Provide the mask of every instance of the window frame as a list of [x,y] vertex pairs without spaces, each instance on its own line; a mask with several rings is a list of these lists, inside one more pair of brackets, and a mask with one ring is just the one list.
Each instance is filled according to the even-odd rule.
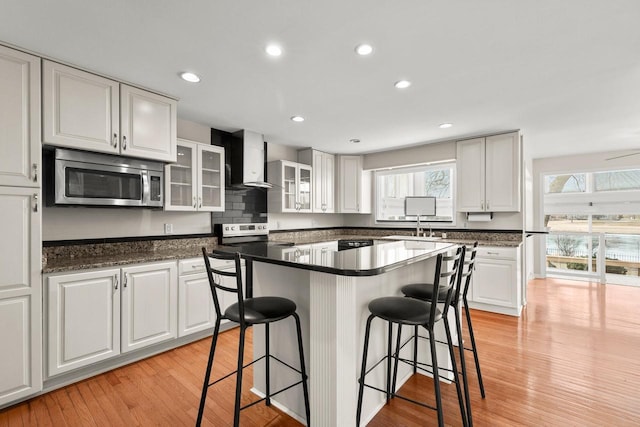
[[373,210],[374,224],[389,227],[400,227],[404,228],[416,226],[416,220],[391,220],[379,219],[378,214],[378,208],[381,200],[380,187],[378,178],[382,176],[398,174],[400,172],[408,173],[423,172],[429,170],[451,169],[450,184],[452,211],[451,220],[420,220],[421,225],[430,225],[452,227],[456,227],[457,213],[456,207],[457,197],[457,174],[456,161],[453,159],[439,162],[415,165],[399,166],[375,170],[373,175],[374,197]]

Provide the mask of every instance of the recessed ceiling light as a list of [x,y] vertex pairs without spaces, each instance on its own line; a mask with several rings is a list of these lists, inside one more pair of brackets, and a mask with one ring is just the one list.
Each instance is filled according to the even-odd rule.
[[411,82],[406,80],[400,80],[395,83],[394,86],[399,89],[404,89],[409,87],[410,85],[411,87]]
[[451,123],[443,123],[438,126],[442,129],[450,128],[454,125]]
[[292,116],[290,119],[295,122],[303,122],[305,120],[304,117],[300,116]]
[[277,57],[281,55],[282,54],[282,50],[280,46],[273,44],[266,46],[265,50],[268,55]]
[[360,143],[360,139],[354,138],[352,139],[350,139],[349,142],[354,143]]
[[373,52],[373,48],[371,45],[367,44],[361,44],[357,46],[356,46],[355,50],[357,54],[364,56],[371,54]]
[[188,82],[195,83],[200,82],[200,77],[197,75],[193,73],[189,72],[184,72],[180,74],[180,75],[182,79]]

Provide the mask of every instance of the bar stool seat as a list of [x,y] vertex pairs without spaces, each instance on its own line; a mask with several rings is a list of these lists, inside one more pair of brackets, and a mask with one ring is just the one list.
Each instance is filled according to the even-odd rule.
[[[371,314],[384,320],[396,323],[402,322],[407,325],[420,325],[427,324],[430,319],[431,304],[427,302],[401,297],[392,296],[374,299],[369,303],[368,308]],[[435,323],[442,318],[442,313],[437,307],[433,319]]]
[[[278,297],[269,296],[265,297],[248,298],[244,300],[244,320],[247,325],[268,323],[281,320],[293,315],[297,308],[295,303],[289,299]],[[239,324],[240,322],[240,308],[239,303],[234,303],[225,310],[224,317]]]
[[[416,283],[412,284],[406,285],[400,289],[405,296],[422,300],[431,300],[433,293],[433,284],[429,283]],[[443,289],[440,289],[438,297],[438,302],[443,302],[446,300],[447,294]]]

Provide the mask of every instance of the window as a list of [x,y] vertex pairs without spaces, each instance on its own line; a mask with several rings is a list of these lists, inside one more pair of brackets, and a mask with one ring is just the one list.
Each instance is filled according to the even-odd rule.
[[608,191],[631,190],[640,190],[640,170],[628,170],[624,171],[618,171],[600,172],[594,173],[594,191]]
[[575,173],[577,174],[555,175],[545,175],[545,194],[562,193],[570,193],[585,192],[587,188],[586,187],[587,178],[585,173]]
[[406,216],[404,208],[406,196],[423,196],[436,197],[436,216],[421,216],[421,221],[432,222],[453,222],[455,209],[454,203],[455,195],[455,165],[451,163],[434,165],[393,169],[376,172],[376,221],[383,222],[416,222],[416,216]]

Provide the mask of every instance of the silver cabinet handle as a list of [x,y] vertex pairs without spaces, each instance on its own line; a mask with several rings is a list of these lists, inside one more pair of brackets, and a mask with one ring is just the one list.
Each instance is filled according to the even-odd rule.
[[488,251],[487,254],[488,255],[499,255],[499,252],[492,252]]
[[128,273],[125,273],[124,276],[123,287],[126,288],[128,283]]
[[486,203],[486,210],[489,210],[490,208],[489,200],[487,200]]
[[126,150],[127,146],[127,140],[126,136],[123,135],[122,138],[123,142],[122,143],[122,149],[125,150]]
[[196,196],[193,196],[193,208],[197,208],[197,205]]
[[202,208],[202,197],[199,196],[198,198],[199,208]]
[[116,148],[117,148],[118,141],[118,137],[117,133],[114,133],[113,136],[113,147]]
[[34,202],[34,206],[33,211],[37,213],[38,211],[38,195],[37,193],[33,195]]
[[38,181],[38,165],[37,163],[33,163],[33,181],[37,183]]
[[118,274],[114,275],[115,289],[116,290],[118,290],[119,281],[118,280],[118,275],[116,275]]
[[481,210],[482,210],[486,209],[484,207],[484,202],[481,202]]
[[192,265],[192,268],[204,268],[204,265],[200,264],[198,265]]

